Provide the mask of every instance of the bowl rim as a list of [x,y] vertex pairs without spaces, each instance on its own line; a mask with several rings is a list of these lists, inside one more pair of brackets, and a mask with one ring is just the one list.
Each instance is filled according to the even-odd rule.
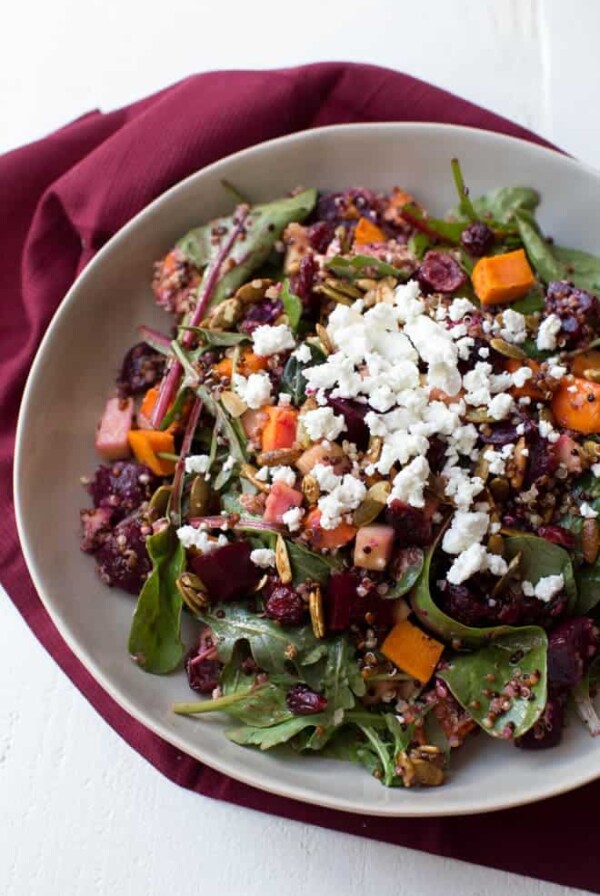
[[77,276],[56,309],[38,347],[27,377],[19,409],[14,450],[13,487],[16,525],[22,553],[38,596],[66,645],[109,697],[124,711],[150,731],[186,755],[235,780],[271,794],[316,806],[374,817],[438,817],[479,814],[517,807],[551,798],[589,783],[600,777],[600,768],[586,772],[573,780],[572,776],[560,783],[538,788],[522,797],[489,800],[482,804],[431,809],[424,800],[422,808],[388,804],[365,807],[350,799],[307,792],[301,785],[273,783],[267,774],[256,771],[246,774],[243,763],[234,766],[201,746],[191,751],[188,742],[135,704],[110,678],[69,629],[69,624],[46,593],[33,547],[28,541],[26,520],[20,483],[25,454],[25,436],[30,398],[54,334],[63,315],[77,300],[77,295],[118,242],[125,241],[144,219],[151,216],[161,204],[180,192],[184,192],[194,180],[209,176],[231,161],[244,161],[285,144],[301,143],[334,132],[343,136],[368,130],[374,132],[392,129],[406,133],[430,129],[451,133],[470,133],[485,141],[519,144],[538,157],[561,156],[565,164],[600,181],[600,170],[575,159],[561,150],[487,129],[432,121],[385,121],[377,122],[335,124],[293,132],[226,155],[197,170],[171,186],[146,205],[114,233]]

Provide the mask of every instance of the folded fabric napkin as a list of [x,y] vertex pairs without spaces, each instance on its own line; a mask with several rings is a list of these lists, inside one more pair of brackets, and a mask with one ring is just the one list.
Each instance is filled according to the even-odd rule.
[[0,531],[0,574],[3,585],[37,637],[99,713],[135,749],[172,780],[199,793],[263,811],[352,833],[600,892],[595,808],[600,799],[600,782],[536,805],[480,816],[434,819],[389,819],[346,814],[270,795],[228,778],[181,753],[128,716],[98,685],[62,640],[36,594],[21,555],[13,515],[11,471],[17,413],[25,379],[45,328],[79,270],[119,228],[156,196],[181,179],[221,157],[264,140],[307,128],[337,123],[398,120],[449,122],[494,130],[538,142],[544,142],[514,124],[411,77],[372,66],[334,63],[274,71],[212,73],[191,77],[155,95],[110,114],[91,113],[38,142],[0,157],[0,238],[1,244],[0,287],[3,303],[0,333],[0,511],[4,523]]

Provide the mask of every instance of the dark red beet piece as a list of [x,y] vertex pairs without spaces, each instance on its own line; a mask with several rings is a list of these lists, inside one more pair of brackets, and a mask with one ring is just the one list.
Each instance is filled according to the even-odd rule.
[[265,615],[283,625],[300,625],[304,621],[306,613],[306,604],[298,593],[291,586],[280,583],[271,587],[265,602]]
[[435,436],[432,436],[429,441],[429,446],[426,457],[431,471],[435,474],[440,473],[446,461],[446,445],[442,440]]
[[548,641],[548,679],[550,687],[572,687],[579,683],[583,677],[591,660],[598,651],[599,641],[599,633],[592,620],[587,617],[578,617],[564,621],[560,624],[550,633]]
[[461,287],[466,281],[466,275],[454,258],[447,253],[436,250],[430,250],[426,254],[418,272],[418,278],[422,287],[428,291],[451,293]]
[[190,688],[199,693],[206,694],[211,693],[218,685],[222,665],[217,658],[216,648],[215,650],[211,629],[207,626],[201,630],[198,643],[188,654],[185,661],[185,668]]
[[313,291],[314,279],[318,269],[317,263],[313,254],[309,253],[302,257],[299,267],[297,272],[290,277],[290,291],[295,295],[299,297],[302,302],[303,308],[309,314],[318,310],[319,304],[319,297]]
[[113,519],[118,520],[135,511],[143,502],[148,501],[158,484],[158,480],[148,467],[143,465],[127,461],[119,461],[109,465],[102,465],[98,467],[94,476],[88,485],[87,489],[93,500],[95,507],[107,507],[113,511]]
[[385,514],[385,521],[394,528],[396,535],[396,542],[400,547],[416,546],[428,546],[432,540],[432,526],[431,521],[422,510],[395,499],[387,508]]
[[540,537],[560,546],[571,550],[575,545],[575,537],[573,533],[566,529],[558,525],[547,525],[539,527],[535,533]]
[[575,287],[571,282],[564,280],[550,282],[547,289],[545,301],[545,311],[549,314],[554,313],[561,319],[561,329],[558,336],[560,343],[567,348],[573,348],[580,344],[588,341],[594,334],[600,322],[600,303],[597,297],[585,290]]
[[330,578],[325,596],[325,606],[327,618],[327,628],[334,632],[340,632],[345,630],[349,627],[353,604],[357,598],[357,589],[360,583],[360,579],[356,574],[347,572],[333,574]]
[[98,549],[110,532],[113,512],[110,508],[106,507],[91,509],[85,509],[80,512],[82,531],[82,535],[80,543],[81,550],[85,552],[92,553]]
[[494,242],[494,233],[487,225],[482,222],[475,222],[463,230],[460,238],[461,246],[470,254],[476,257],[480,257],[486,254],[491,248]]
[[562,731],[564,724],[564,717],[568,694],[562,689],[549,694],[545,709],[535,725],[521,737],[514,739],[515,746],[527,750],[534,750],[550,748],[559,744],[562,738]]
[[116,587],[135,595],[139,593],[151,568],[151,564],[145,545],[146,536],[140,530],[147,525],[140,516],[122,520],[103,541],[95,555],[100,576],[107,586]]
[[369,430],[364,419],[369,410],[368,406],[349,399],[327,397],[327,402],[334,410],[338,414],[343,416],[346,424],[346,430],[342,434],[342,438],[347,440],[352,443],[356,444],[359,450],[364,450],[368,447],[370,434]]
[[161,379],[164,372],[165,364],[165,357],[154,350],[144,342],[140,342],[132,347],[125,355],[117,381],[117,386],[120,396],[125,397],[141,394],[154,385]]
[[295,715],[307,715],[319,713],[326,709],[328,701],[324,696],[312,690],[305,684],[299,683],[291,688],[286,695],[286,703],[291,712]]
[[283,308],[282,303],[278,300],[272,300],[266,299],[250,306],[239,328],[243,332],[247,334],[251,333],[259,326],[273,323],[281,313]]
[[233,542],[210,553],[193,557],[190,564],[193,571],[201,580],[205,586],[212,602],[227,601],[249,594],[257,585],[261,577],[261,571],[250,561],[251,547],[247,542]]
[[307,227],[307,233],[309,242],[312,248],[319,254],[324,254],[327,248],[334,236],[335,229],[332,224],[324,221],[320,221]]

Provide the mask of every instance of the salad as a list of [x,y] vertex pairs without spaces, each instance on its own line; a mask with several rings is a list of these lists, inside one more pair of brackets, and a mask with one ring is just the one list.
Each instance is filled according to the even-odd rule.
[[[203,697],[175,704],[174,712],[197,718],[214,711],[229,716],[228,739],[265,750],[284,744],[303,756],[318,754],[359,763],[386,786],[438,786],[446,780],[451,753],[480,732],[528,751],[558,745],[570,705],[596,736],[600,726],[591,698],[598,677],[600,576],[600,260],[585,252],[560,247],[542,233],[535,216],[541,197],[528,187],[504,187],[472,200],[457,160],[452,161],[458,206],[438,219],[402,188],[383,193],[354,188],[331,194],[301,188],[281,199],[254,207],[230,185],[237,206],[232,214],[190,231],[156,266],[151,288],[167,314],[164,334],[144,326],[125,358],[97,429],[95,446],[103,462],[85,483],[94,507],[82,510],[82,549],[94,556],[102,581],[137,596],[127,649],[142,671],[164,675],[184,666],[191,689]],[[182,612],[198,620],[195,644],[183,643]]]

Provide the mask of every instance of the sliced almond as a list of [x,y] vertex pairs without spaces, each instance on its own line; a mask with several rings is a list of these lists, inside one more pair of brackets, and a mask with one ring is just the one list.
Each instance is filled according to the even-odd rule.
[[287,549],[284,538],[279,534],[276,541],[275,556],[275,563],[277,572],[283,584],[289,584],[292,580],[292,570]]
[[316,638],[323,638],[325,634],[325,625],[322,596],[319,586],[315,586],[309,595],[309,610],[313,631]]
[[391,485],[389,481],[385,480],[381,480],[370,487],[365,497],[353,514],[353,522],[355,526],[360,527],[368,525],[374,521],[385,507],[391,490]]
[[226,411],[232,418],[236,419],[242,416],[248,408],[244,401],[235,393],[231,391],[223,391],[221,394],[221,402]]

